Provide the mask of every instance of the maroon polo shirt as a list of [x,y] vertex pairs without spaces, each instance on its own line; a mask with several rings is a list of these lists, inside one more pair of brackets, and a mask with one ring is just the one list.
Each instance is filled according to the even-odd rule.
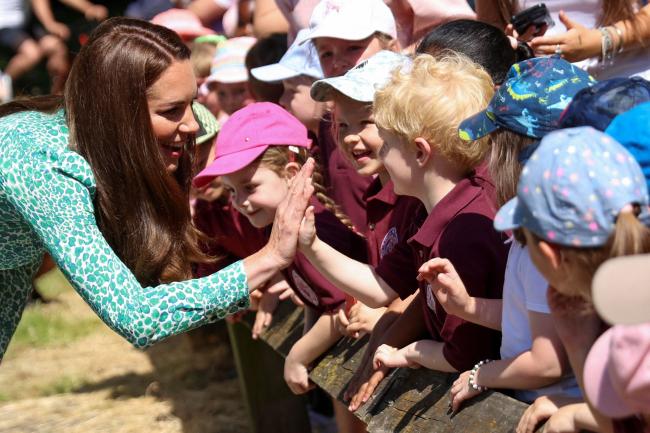
[[330,196],[342,209],[349,217],[359,232],[363,233],[366,229],[366,216],[365,203],[363,196],[372,179],[359,175],[345,158],[338,148],[332,133],[331,119],[327,117],[319,123],[319,136],[313,154],[323,167],[326,187]]
[[[496,211],[493,199],[494,187],[480,169],[480,174],[474,172],[455,186],[432,210],[416,234],[408,242],[412,249],[417,267],[435,257],[447,258],[451,261],[471,296],[496,299],[501,298],[508,248],[505,242],[505,236],[493,229],[493,219]],[[424,310],[427,328],[434,340],[444,343],[443,353],[447,361],[460,372],[470,369],[481,359],[499,359],[500,332],[486,328],[447,314],[437,301],[425,281],[419,284],[420,292],[418,296]],[[402,298],[406,298],[418,288],[412,281],[403,279],[403,270],[394,266],[382,268],[380,275]]]
[[[295,257],[292,265],[284,271],[286,279],[300,298],[305,304],[320,313],[336,311],[343,306],[346,300],[345,294],[324,277],[319,272],[302,253],[298,252]],[[310,204],[314,206],[316,230],[319,238],[324,242],[343,254],[361,262],[366,262],[366,245],[364,239],[347,228],[333,213],[328,210],[316,199],[312,197]]]
[[[389,180],[386,184],[382,185],[381,180],[377,176],[372,182],[364,195],[367,215],[367,229],[365,233],[368,249],[368,261],[373,267],[377,267],[383,258],[387,257],[401,241],[405,241],[415,233],[414,229],[426,218],[426,210],[420,201],[412,197],[395,195],[393,182]],[[412,255],[409,248],[406,255],[407,260],[412,261]]]
[[209,255],[219,259],[214,263],[198,265],[196,271],[198,277],[209,275],[238,260],[246,257],[256,252],[266,244],[267,237],[263,229],[259,229],[252,226],[246,217],[235,210],[229,202],[224,203],[221,199],[210,202],[200,199],[196,201],[195,208],[194,225],[208,237],[202,244],[202,250]]

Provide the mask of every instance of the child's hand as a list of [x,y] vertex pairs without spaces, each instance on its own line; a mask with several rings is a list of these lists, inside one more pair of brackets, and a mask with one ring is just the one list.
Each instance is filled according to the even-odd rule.
[[278,300],[283,301],[289,298],[296,306],[304,307],[304,303],[300,299],[295,293],[291,287],[284,278],[278,282],[269,286],[265,291],[269,293],[278,295]]
[[353,338],[359,338],[366,334],[371,332],[377,322],[382,316],[386,308],[381,308],[373,309],[360,302],[356,302],[350,309],[349,314],[349,322],[345,329],[345,334]]
[[377,370],[383,367],[393,368],[404,367],[416,368],[420,367],[419,364],[414,363],[408,359],[407,352],[410,346],[400,349],[384,344],[376,350],[373,360],[373,367]]
[[434,258],[425,263],[420,267],[417,279],[421,281],[426,279],[429,283],[432,291],[438,301],[448,314],[462,317],[472,301],[461,279],[457,273],[453,265],[449,260],[440,258]]
[[534,433],[538,424],[546,420],[559,410],[559,406],[554,399],[547,396],[540,396],[525,410],[517,426],[516,433]]
[[284,378],[288,386],[293,393],[297,395],[303,394],[316,386],[309,381],[307,366],[299,362],[290,355],[285,359],[284,370]]
[[586,405],[586,403],[581,403],[577,404],[574,404],[562,407],[549,418],[544,427],[543,433],[572,433],[582,431],[576,425],[575,413],[577,408],[582,405]]
[[258,339],[260,334],[271,324],[273,314],[279,302],[279,295],[274,292],[265,291],[261,296],[258,305],[255,321],[252,328],[252,339]]
[[334,325],[337,331],[342,335],[349,337],[353,337],[347,333],[347,328],[350,323],[345,311],[345,308],[341,308],[333,318],[334,320]]
[[454,413],[458,411],[462,403],[480,394],[482,392],[469,387],[469,377],[472,371],[466,371],[461,373],[457,380],[453,384],[450,390],[450,398],[452,410]]
[[310,206],[306,209],[304,217],[301,223],[298,235],[298,245],[300,249],[308,249],[312,245],[316,238],[315,218],[314,214],[314,210],[313,206]]

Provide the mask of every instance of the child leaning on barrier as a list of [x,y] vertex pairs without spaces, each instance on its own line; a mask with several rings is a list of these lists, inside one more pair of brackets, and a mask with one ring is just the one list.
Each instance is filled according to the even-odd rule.
[[[585,360],[591,347],[602,332],[604,325],[594,310],[592,302],[591,287],[595,272],[602,263],[609,258],[650,252],[650,239],[647,186],[641,168],[630,153],[611,137],[590,127],[580,127],[552,132],[542,139],[541,144],[524,166],[517,188],[517,196],[500,209],[495,220],[495,226],[500,230],[521,229],[532,261],[549,284],[549,302],[555,326],[583,392],[586,384],[583,375]],[[611,421],[585,402],[561,407],[548,419],[546,430],[557,431],[559,425],[572,426],[574,430],[610,431]],[[625,291],[620,289],[620,296],[625,297]]]
[[[527,250],[521,243],[521,236],[516,233],[511,241],[504,281],[503,300],[483,299],[469,296],[464,283],[455,270],[453,261],[443,257],[434,259],[422,267],[422,276],[429,281],[437,300],[448,312],[502,332],[500,360],[480,363],[462,373],[450,389],[453,410],[457,411],[462,403],[489,388],[502,388],[515,389],[515,397],[529,403],[542,394],[580,399],[580,391],[570,371],[566,357],[554,328],[546,298],[548,284],[532,264]],[[492,140],[489,166],[496,188],[497,206],[502,205],[516,195],[516,186],[523,163],[544,135],[557,128],[564,108],[578,91],[592,84],[593,80],[588,74],[561,59],[539,58],[518,63],[511,68],[505,82],[499,88],[486,109],[462,122],[459,127],[460,136],[469,141],[490,135]],[[523,92],[527,93],[525,99],[518,95]]]
[[[300,248],[319,269],[343,291],[373,307],[386,305],[398,297],[407,298],[419,288],[414,276],[404,279],[404,269],[422,264],[429,258],[449,254],[455,255],[465,266],[462,272],[477,282],[473,289],[482,296],[500,298],[507,249],[501,236],[491,227],[495,209],[492,203],[493,186],[483,174],[483,164],[488,148],[488,140],[465,143],[452,132],[461,120],[486,106],[493,93],[493,84],[487,73],[463,56],[452,54],[436,59],[427,55],[417,56],[410,71],[396,71],[386,86],[375,94],[374,114],[383,142],[379,157],[390,176],[397,194],[413,196],[423,203],[428,214],[421,228],[409,241],[398,244],[393,252],[402,251],[403,260],[390,263],[383,262],[376,268],[341,258],[339,254],[316,238],[302,234]],[[383,366],[389,367],[416,364],[443,371],[458,371],[498,352],[499,333],[447,314],[443,309],[431,302],[433,298],[426,286],[422,285],[418,297],[391,327],[385,340],[398,347],[407,346],[427,330],[431,339],[418,341],[403,351],[384,346],[380,351],[395,355],[380,361]],[[416,356],[406,360],[401,356],[405,351]]]

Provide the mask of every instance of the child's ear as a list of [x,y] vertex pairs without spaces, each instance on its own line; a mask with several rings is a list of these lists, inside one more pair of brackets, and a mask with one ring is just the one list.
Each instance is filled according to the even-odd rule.
[[285,165],[284,169],[285,177],[290,180],[294,178],[298,173],[299,172],[301,167],[298,163],[294,162],[290,162]]
[[562,257],[561,250],[556,246],[546,242],[541,239],[538,243],[538,247],[543,256],[544,256],[555,270],[559,269],[562,263]]
[[432,147],[429,142],[425,139],[421,137],[417,137],[414,141],[416,148],[416,159],[418,163],[421,167],[427,164],[431,156],[432,152]]

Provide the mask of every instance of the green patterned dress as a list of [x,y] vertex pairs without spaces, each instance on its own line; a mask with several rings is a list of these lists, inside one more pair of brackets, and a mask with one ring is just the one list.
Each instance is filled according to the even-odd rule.
[[145,347],[166,337],[218,319],[248,307],[249,301],[247,281],[241,260],[213,275],[199,279],[143,288],[131,272],[113,252],[96,225],[93,202],[96,186],[90,166],[82,157],[68,148],[68,131],[62,110],[53,115],[35,112],[23,112],[0,118],[0,361],[26,305],[33,278],[45,252],[49,253],[75,289],[107,325],[138,347]]

